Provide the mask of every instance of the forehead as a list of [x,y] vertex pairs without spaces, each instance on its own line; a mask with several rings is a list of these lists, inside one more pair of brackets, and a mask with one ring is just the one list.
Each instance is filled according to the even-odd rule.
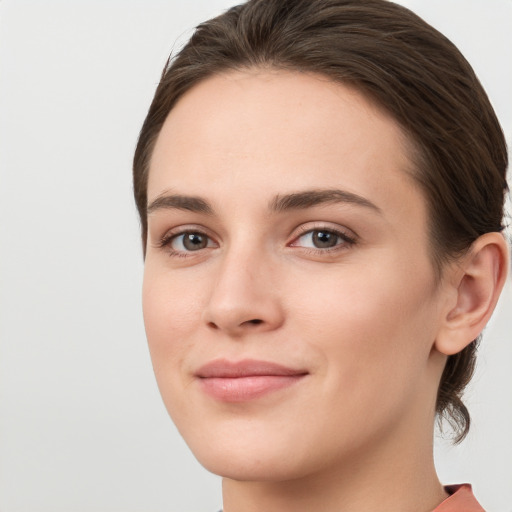
[[407,173],[413,168],[407,150],[407,140],[397,122],[354,89],[319,76],[305,73],[268,70],[249,70],[216,75],[196,85],[180,99],[169,115],[158,137],[151,162],[148,189],[148,201],[169,189],[177,188],[179,192],[208,196],[214,201],[228,195],[249,196],[281,193],[292,189],[337,187],[362,195],[372,196],[383,203],[393,198],[399,202],[417,187]]

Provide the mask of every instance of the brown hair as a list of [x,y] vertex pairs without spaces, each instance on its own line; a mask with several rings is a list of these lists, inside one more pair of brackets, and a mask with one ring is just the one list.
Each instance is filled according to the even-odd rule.
[[[141,131],[134,158],[134,194],[141,221],[144,250],[147,236],[147,181],[153,147],[167,115],[182,95],[201,80],[224,71],[263,67],[318,73],[338,82],[353,86],[390,113],[403,128],[412,143],[415,162],[414,178],[420,184],[429,205],[432,261],[439,277],[445,262],[463,254],[481,234],[502,230],[504,195],[506,191],[507,151],[503,133],[487,96],[468,62],[448,39],[406,8],[385,0],[250,0],[198,26],[190,40],[172,61],[167,63]],[[437,400],[437,414],[449,420],[455,430],[457,442],[464,438],[469,429],[470,415],[461,398],[463,390],[473,374],[478,338],[459,353],[449,357],[441,379]]]

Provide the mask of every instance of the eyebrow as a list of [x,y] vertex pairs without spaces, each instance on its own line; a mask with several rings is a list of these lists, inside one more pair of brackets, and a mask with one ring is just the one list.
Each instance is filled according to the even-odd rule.
[[180,195],[161,195],[149,204],[146,210],[148,215],[157,210],[164,209],[176,209],[211,215],[213,214],[213,210],[209,203],[200,197]]
[[[337,189],[321,189],[319,190],[309,190],[282,195],[277,195],[269,204],[269,209],[274,212],[282,212],[290,210],[298,210],[305,209],[324,204],[341,203],[346,203],[369,208],[381,214],[381,209],[376,205],[367,199],[354,193]],[[178,195],[172,194],[170,195],[162,195],[158,197],[149,204],[146,211],[148,215],[160,209],[176,209],[211,215],[215,214],[212,206],[205,200],[200,197],[194,196]]]
[[338,203],[346,203],[369,208],[379,213],[382,213],[381,209],[376,205],[367,199],[359,195],[350,192],[337,189],[322,189],[320,190],[311,190],[277,196],[270,202],[270,208],[272,211],[279,212],[296,209],[305,209],[323,204]]

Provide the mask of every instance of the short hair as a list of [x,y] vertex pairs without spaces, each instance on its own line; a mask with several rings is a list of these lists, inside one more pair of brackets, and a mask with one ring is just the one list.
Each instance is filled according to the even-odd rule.
[[[195,85],[211,76],[232,70],[263,68],[313,73],[352,87],[385,110],[398,122],[409,139],[414,166],[412,176],[422,189],[428,205],[430,253],[437,278],[441,278],[444,264],[464,254],[481,234],[502,230],[504,201],[506,190],[507,149],[504,136],[494,111],[484,90],[468,62],[447,38],[408,9],[386,0],[249,0],[198,26],[190,40],[174,58],[168,60],[140,134],[134,157],[133,173],[135,201],[140,215],[144,252],[147,235],[147,186],[150,163],[155,142],[168,115],[178,100]],[[470,428],[470,415],[462,400],[462,394],[474,371],[478,338],[459,353],[449,356],[439,385],[436,407],[439,419],[446,418],[454,429],[456,442],[463,440]]]

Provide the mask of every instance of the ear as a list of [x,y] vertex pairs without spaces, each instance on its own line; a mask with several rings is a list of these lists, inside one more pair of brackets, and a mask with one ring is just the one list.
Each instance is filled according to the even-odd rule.
[[441,320],[441,324],[434,346],[440,352],[446,355],[452,355],[461,351],[481,333],[490,318],[506,280],[508,265],[508,247],[502,233],[493,232],[482,235],[472,244],[470,251],[455,264],[447,270],[450,274],[446,282],[450,292],[447,304]]

